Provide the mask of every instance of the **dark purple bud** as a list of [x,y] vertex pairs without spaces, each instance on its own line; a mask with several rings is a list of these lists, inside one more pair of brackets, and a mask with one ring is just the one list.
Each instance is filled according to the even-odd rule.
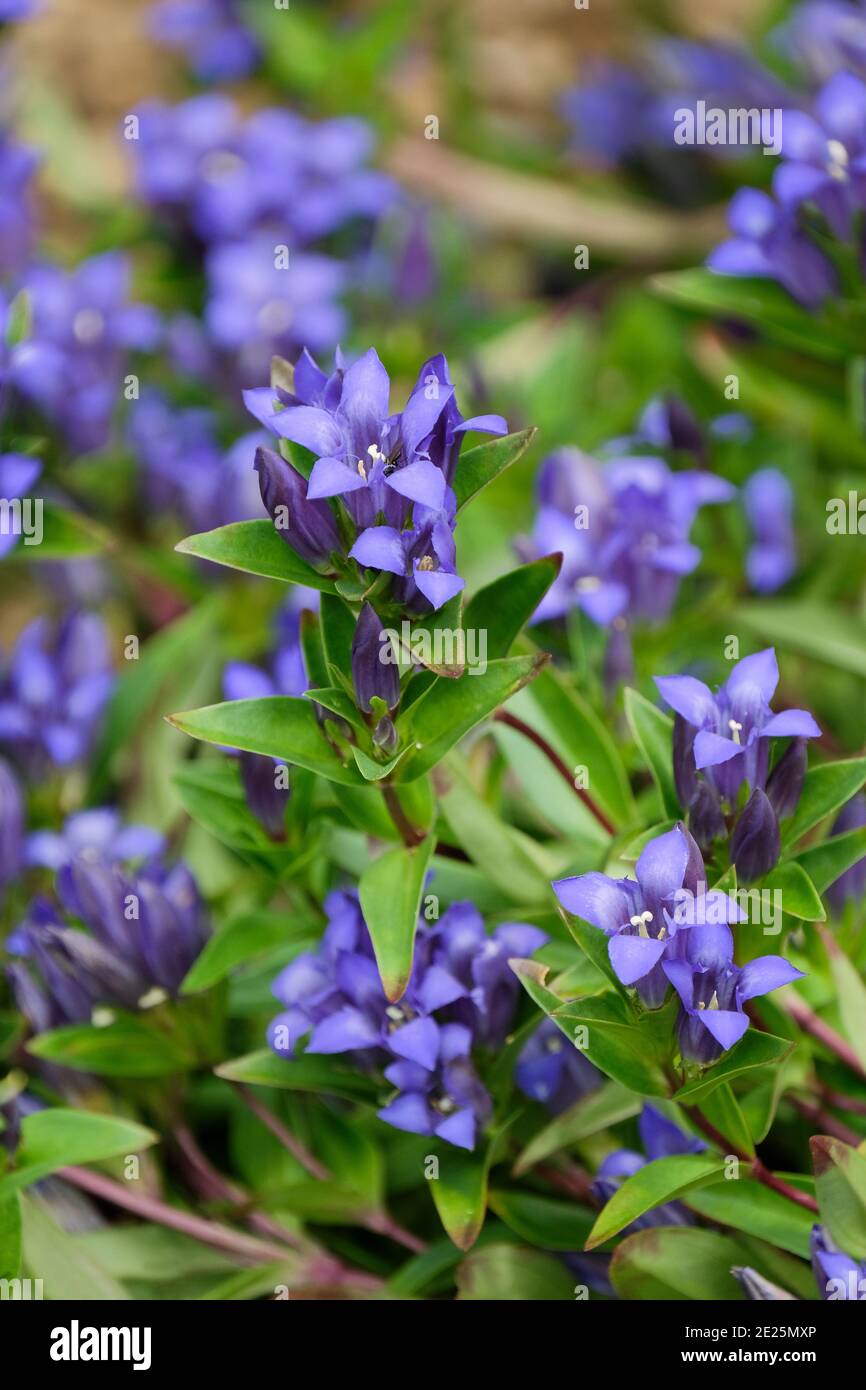
[[160,866],[142,873],[136,881],[135,887],[140,903],[140,936],[151,982],[172,995],[176,995],[185,976],[204,945],[206,934],[203,908],[199,892],[193,876],[183,863],[177,863],[167,872]]
[[0,1105],[0,1147],[6,1150],[10,1155],[16,1153],[21,1138],[20,1112],[16,1097]]
[[386,636],[380,620],[370,603],[365,603],[358,618],[352,642],[351,655],[352,678],[359,709],[366,712],[371,710],[373,697],[381,699],[391,711],[399,702],[400,684],[397,660],[390,638]]
[[398,744],[397,732],[392,720],[387,716],[383,716],[376,725],[372,735],[374,745],[390,756],[396,751]]
[[133,957],[137,965],[141,965],[141,957],[127,913],[127,900],[130,890],[128,883],[116,867],[78,856],[59,870],[56,882],[58,894],[66,910],[86,923],[103,944],[112,948],[124,958]]
[[706,872],[700,847],[695,838],[681,821],[677,827],[685,839],[688,849],[688,858],[682,886],[692,894],[697,895],[705,891],[706,877]]
[[738,880],[745,883],[753,882],[769,872],[778,861],[780,850],[780,835],[777,815],[767,795],[757,788],[752,794],[735,827],[730,841],[730,857],[737,871]]
[[306,499],[307,482],[293,466],[272,450],[260,446],[256,451],[255,462],[263,502],[279,534],[300,557],[318,569],[328,568],[332,553],[341,549],[335,518],[327,501]]
[[288,781],[288,769],[285,764],[275,763],[272,758],[254,753],[240,752],[240,767],[247,803],[251,811],[261,823],[270,838],[276,841],[285,839],[285,812],[290,796]]
[[674,450],[692,453],[696,458],[701,459],[704,455],[704,445],[702,433],[696,418],[684,401],[676,395],[671,395],[666,400],[668,428],[671,446]]
[[707,850],[715,839],[724,836],[726,827],[717,791],[709,782],[702,780],[698,785],[688,811],[689,827],[696,841],[703,850]]
[[33,1033],[45,1031],[65,1021],[65,1015],[52,1007],[52,1002],[44,991],[36,984],[27,968],[23,965],[15,963],[7,966],[6,975],[11,987],[17,1009],[25,1017]]
[[86,933],[72,928],[44,926],[31,929],[35,959],[50,991],[70,1021],[89,1021],[93,1003],[117,1004],[126,1008],[135,1008],[147,985],[137,970],[112,950]]
[[807,767],[806,738],[794,738],[784,754],[772,771],[766,784],[766,791],[779,819],[789,816],[796,810],[802,790]]
[[673,771],[676,789],[681,805],[685,808],[690,806],[698,788],[698,782],[693,748],[697,729],[677,713],[674,717],[672,748]]

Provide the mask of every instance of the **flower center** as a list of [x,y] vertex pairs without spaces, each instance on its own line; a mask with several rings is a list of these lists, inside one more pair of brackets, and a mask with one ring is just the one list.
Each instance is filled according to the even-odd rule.
[[649,911],[645,911],[641,914],[632,916],[629,923],[637,928],[640,937],[649,938],[649,933],[647,927],[647,923],[653,921],[653,914]]
[[94,343],[102,336],[105,325],[104,317],[100,311],[94,308],[85,308],[76,313],[73,320],[73,334],[79,342],[86,345]]
[[743,724],[731,718],[728,723],[732,738],[735,743],[739,745],[741,743],[740,734],[743,728]]
[[434,571],[434,562],[433,557],[428,554],[423,556],[422,556],[418,562],[418,569],[421,571]]
[[842,142],[833,138],[827,142],[828,161],[826,168],[831,177],[840,181],[845,181],[848,177],[848,151]]

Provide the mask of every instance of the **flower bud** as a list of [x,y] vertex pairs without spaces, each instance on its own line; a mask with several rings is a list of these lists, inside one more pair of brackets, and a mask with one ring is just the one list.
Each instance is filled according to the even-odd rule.
[[697,729],[677,713],[674,717],[672,744],[672,758],[675,786],[681,804],[684,808],[689,807],[698,789],[698,784],[693,747]]
[[370,603],[365,603],[358,618],[352,642],[351,655],[352,676],[358,708],[369,713],[372,706],[372,700],[377,697],[383,701],[389,710],[393,710],[399,702],[400,684],[397,660],[390,639],[384,636],[381,621]]
[[689,828],[696,841],[704,850],[708,849],[713,840],[725,834],[725,823],[717,791],[708,781],[702,780],[698,785],[688,810]]
[[757,788],[752,794],[738,821],[731,838],[730,847],[731,860],[736,868],[739,881],[749,883],[760,878],[772,869],[778,860],[780,851],[780,835],[777,815],[767,795]]
[[300,473],[278,454],[268,448],[258,447],[254,461],[263,502],[279,534],[302,559],[319,569],[327,568],[332,553],[341,549],[334,515],[326,501],[307,499],[307,483]]
[[372,735],[372,740],[375,746],[379,748],[389,756],[396,752],[398,741],[397,731],[392,720],[387,716],[383,716],[376,725]]
[[766,784],[766,792],[779,819],[789,816],[796,810],[802,790],[807,766],[806,740],[802,738],[794,738],[783,756],[773,769]]
[[290,788],[276,785],[276,776],[280,766],[270,757],[248,752],[241,752],[239,757],[241,775],[248,806],[272,840],[285,840],[285,813],[290,794]]

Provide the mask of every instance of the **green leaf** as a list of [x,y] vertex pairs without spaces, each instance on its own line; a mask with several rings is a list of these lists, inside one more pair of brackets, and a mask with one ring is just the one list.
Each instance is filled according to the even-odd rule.
[[397,728],[400,741],[416,745],[412,755],[401,765],[397,781],[412,781],[432,769],[462,737],[536,676],[549,659],[546,653],[538,657],[516,657],[492,660],[483,674],[468,670],[456,680],[437,679],[419,700],[397,718]]
[[551,555],[523,566],[497,579],[477,592],[466,605],[463,621],[465,629],[486,633],[486,658],[490,660],[507,656],[513,643],[535,611],[539,603],[558,575],[561,567],[561,556]]
[[750,1028],[741,1040],[712,1066],[704,1070],[699,1076],[688,1082],[675,1093],[674,1098],[677,1102],[691,1105],[702,1101],[716,1086],[759,1068],[777,1065],[792,1052],[795,1044],[788,1040]]
[[589,1251],[606,1242],[644,1214],[676,1198],[693,1188],[704,1185],[721,1176],[724,1171],[724,1161],[713,1155],[699,1154],[686,1154],[660,1158],[652,1161],[624,1180],[599,1214],[584,1247]]
[[807,872],[817,891],[823,894],[849,868],[866,855],[866,827],[828,838],[824,843],[811,847],[797,855],[796,862]]
[[251,852],[280,853],[286,855],[286,847],[279,847],[268,837],[261,824],[250,810],[245,797],[239,769],[235,760],[227,758],[219,762],[186,761],[173,776],[172,781],[189,816],[223,844],[239,853]]
[[817,922],[826,920],[826,914],[819,895],[807,872],[799,862],[789,861],[779,864],[761,883],[761,888],[780,892],[780,899],[783,911],[793,917],[810,922]]
[[97,1162],[111,1158],[134,1154],[156,1142],[158,1138],[152,1131],[132,1122],[114,1117],[58,1107],[45,1109],[23,1117],[21,1123],[21,1141],[15,1156],[15,1167],[0,1176],[0,1202],[7,1200],[12,1194],[36,1182],[63,1167]]
[[866,1068],[866,987],[859,972],[838,945],[834,937],[829,932],[822,935],[827,953],[844,1031],[863,1067]]
[[748,1177],[740,1177],[735,1180],[724,1181],[687,1194],[684,1199],[687,1206],[710,1222],[728,1226],[764,1240],[793,1254],[808,1259],[810,1254],[810,1232],[814,1219],[813,1215],[781,1194]]
[[458,1248],[465,1251],[470,1249],[480,1234],[486,1214],[489,1170],[498,1141],[495,1136],[487,1145],[486,1150],[469,1153],[447,1143],[433,1144],[429,1153],[438,1159],[438,1177],[431,1178],[429,1184],[435,1207],[446,1233]]
[[420,845],[412,847],[400,846],[387,850],[369,864],[360,878],[359,893],[362,911],[369,930],[384,991],[390,1000],[397,1001],[405,991],[412,968],[415,934],[425,878],[435,843],[434,837],[427,837]]
[[23,1232],[23,1250],[26,1267],[42,1280],[44,1298],[55,1301],[120,1301],[129,1299],[130,1295],[120,1282],[91,1255],[78,1239],[62,1228],[49,1205],[34,1194],[22,1200]]
[[376,1092],[373,1082],[361,1072],[344,1065],[330,1057],[313,1054],[304,1054],[284,1059],[267,1048],[218,1065],[215,1069],[216,1074],[223,1079],[240,1084],[266,1086],[293,1091],[331,1094],[348,1100],[371,1103],[375,1100]]
[[458,511],[479,492],[524,454],[537,432],[535,426],[516,433],[493,439],[462,453],[458,461],[455,474],[454,485]]
[[805,834],[823,819],[837,810],[861,788],[866,780],[866,758],[859,758],[814,766],[809,769],[806,775],[799,803],[793,817],[782,823],[781,845],[783,853],[791,848]]
[[46,1061],[99,1075],[129,1077],[162,1077],[187,1070],[195,1065],[195,1058],[176,1042],[135,1016],[118,1019],[104,1027],[95,1027],[89,1024],[65,1026],[38,1034],[28,1042],[28,1051]]
[[559,750],[570,767],[586,766],[591,795],[618,826],[626,825],[634,819],[635,808],[627,776],[615,743],[605,726],[582,696],[550,665],[540,673],[530,690],[529,697],[538,706],[549,723]]
[[32,299],[28,290],[22,288],[14,295],[9,304],[6,315],[5,334],[5,342],[7,346],[13,347],[24,341],[31,336],[32,328]]
[[715,1128],[733,1147],[750,1157],[754,1157],[754,1145],[751,1133],[741,1108],[729,1085],[723,1084],[716,1088],[700,1102],[699,1109]]
[[175,547],[177,551],[245,572],[314,588],[329,594],[336,593],[335,581],[320,574],[299,557],[282,538],[269,518],[234,523],[186,538]]
[[857,1150],[832,1137],[818,1135],[810,1140],[816,1183],[816,1193],[822,1219],[836,1244],[856,1261],[866,1260],[866,1156]]
[[111,535],[91,518],[46,501],[42,505],[42,537],[38,544],[28,544],[23,539],[10,554],[11,559],[36,561],[72,560],[100,554],[111,546]]
[[572,1252],[582,1249],[592,1227],[592,1213],[573,1202],[554,1199],[519,1190],[492,1190],[489,1195],[489,1206],[517,1236],[543,1249]]
[[464,1260],[457,1271],[458,1301],[561,1301],[574,1299],[573,1278],[560,1262],[538,1251],[515,1245],[498,1243],[485,1246]]
[[702,1301],[741,1301],[746,1297],[730,1270],[748,1263],[745,1251],[733,1240],[710,1231],[687,1227],[660,1227],[640,1231],[624,1239],[614,1251],[610,1267],[611,1282],[621,1298],[629,1300]]
[[514,1166],[514,1174],[518,1176],[555,1153],[639,1113],[643,1104],[643,1098],[614,1081],[608,1081],[598,1089],[581,1098],[546,1125],[521,1152]]
[[364,781],[354,762],[342,759],[319,727],[312,702],[304,699],[282,696],[232,701],[166,716],[168,722],[192,737],[215,744],[263,754],[304,767],[331,780],[353,786],[364,785]]
[[21,1210],[19,1193],[15,1193],[0,1202],[0,1280],[14,1279],[18,1276],[21,1262]]
[[235,967],[252,963],[260,956],[281,945],[286,945],[311,933],[315,927],[314,918],[293,907],[285,911],[255,909],[233,918],[219,931],[209,938],[181,985],[181,994],[193,994],[207,989],[230,973]]
[[626,688],[624,692],[625,712],[634,738],[651,771],[661,797],[664,814],[676,818],[682,813],[674,784],[672,758],[673,720],[634,689]]
[[457,843],[463,848],[468,856],[505,895],[508,900],[519,903],[538,904],[546,901],[550,882],[543,874],[518,833],[500,819],[493,810],[475,791],[456,763],[449,763],[449,770],[454,771],[454,779],[447,791],[440,792],[440,806]]
[[866,677],[866,627],[853,614],[829,608],[825,605],[799,600],[778,599],[773,601],[739,604],[738,617],[749,627],[778,646],[799,652],[834,667]]

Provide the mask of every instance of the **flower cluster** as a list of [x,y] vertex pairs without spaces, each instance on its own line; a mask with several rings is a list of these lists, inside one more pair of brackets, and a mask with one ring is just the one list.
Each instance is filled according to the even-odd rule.
[[[454,480],[463,436],[471,430],[503,435],[508,428],[501,417],[491,415],[464,419],[458,407],[446,360],[441,353],[425,362],[403,411],[391,413],[389,376],[373,348],[347,367],[340,355],[332,375],[324,373],[306,350],[295,365],[293,391],[265,388],[244,392],[249,410],[276,435],[309,451],[316,459],[308,479],[274,450],[260,449],[256,462],[264,504],[285,541],[315,567],[331,571],[352,561],[374,575],[392,575],[392,600],[412,614],[437,610],[464,588],[464,580],[456,573]],[[339,500],[339,517],[352,536],[347,555],[341,539],[332,502]]]
[[40,777],[51,764],[64,766],[81,760],[90,748],[103,710],[114,683],[107,630],[95,614],[72,611],[55,625],[42,616],[25,627],[8,658],[0,663],[0,751],[5,751],[27,777]]
[[151,352],[158,342],[161,321],[153,307],[129,302],[129,267],[123,255],[112,252],[88,259],[69,272],[47,264],[31,267],[19,280],[31,306],[31,329],[27,337],[12,348],[3,372],[3,383],[19,406],[29,403],[60,428],[73,452],[84,453],[103,447],[108,438],[112,417],[122,394],[123,374],[129,351]]
[[31,181],[38,164],[38,157],[32,149],[19,143],[7,132],[0,128],[0,276],[21,271],[28,260],[33,248],[35,233],[35,216],[30,187]]
[[[740,660],[715,696],[701,680],[687,675],[656,677],[656,683],[664,701],[674,710],[673,760],[676,785],[683,807],[688,809],[690,828],[704,849],[723,834],[737,809],[741,791],[749,790],[749,799],[733,830],[729,849],[740,879],[747,882],[761,877],[776,863],[779,853],[779,819],[792,814],[798,803],[806,768],[806,739],[820,736],[820,730],[810,712],[794,709],[774,714],[770,705],[780,677],[774,649],[769,648]],[[770,739],[792,739],[785,753],[770,771]]]
[[[176,995],[185,976],[203,947],[207,934],[205,913],[195,880],[183,862],[169,866],[158,856],[149,858],[132,874],[93,848],[66,861],[57,875],[57,891],[63,910],[86,926],[87,931],[68,925],[59,909],[45,898],[38,899],[6,945],[23,958],[7,969],[18,1006],[35,1032],[69,1023],[90,1022],[97,1006],[143,1009]],[[124,848],[148,848],[140,836]]]
[[184,54],[195,76],[204,82],[230,81],[248,76],[258,67],[261,57],[260,45],[239,14],[235,0],[162,0],[151,9],[148,30],[157,41]]
[[479,1134],[492,1115],[493,1103],[475,1067],[476,1051],[500,1047],[513,1020],[520,985],[508,965],[509,958],[529,956],[547,940],[545,933],[530,925],[507,922],[488,935],[480,914],[471,903],[454,904],[435,926],[420,925],[408,990],[397,1004],[389,1002],[382,988],[369,935],[356,896],[334,891],[325,902],[328,920],[318,952],[301,954],[278,975],[272,990],[284,1009],[271,1021],[267,1037],[274,1051],[290,1060],[306,1037],[306,1053],[348,1054],[364,1069],[380,1071],[397,1092],[379,1112],[381,1118],[398,1129],[438,1137],[464,1149],[473,1150]]
[[[727,501],[735,494],[731,484],[712,474],[696,470],[673,472],[662,458],[650,456],[617,458],[601,464],[575,448],[564,448],[547,457],[539,471],[537,486],[538,510],[530,549],[539,555],[558,551],[563,554],[562,570],[536,612],[535,621],[560,617],[578,606],[597,624],[607,626],[621,619],[656,622],[668,616],[682,577],[696,569],[701,551],[688,539],[695,517],[702,505]],[[683,433],[681,415],[665,414],[665,434],[674,448],[695,447],[694,432]],[[659,430],[663,422],[654,416],[644,428]]]
[[679,996],[678,1041],[681,1057],[687,1062],[710,1063],[741,1039],[750,1024],[743,1003],[799,978],[802,973],[780,956],[759,957],[742,967],[735,965],[733,936],[728,924],[746,920],[744,911],[726,892],[707,889],[706,872],[698,845],[684,826],[680,825],[647,843],[636,863],[635,879],[613,879],[602,873],[592,872],[553,883],[556,895],[565,909],[606,933],[610,962],[620,982],[635,989],[648,1009],[661,1006],[671,985]]

